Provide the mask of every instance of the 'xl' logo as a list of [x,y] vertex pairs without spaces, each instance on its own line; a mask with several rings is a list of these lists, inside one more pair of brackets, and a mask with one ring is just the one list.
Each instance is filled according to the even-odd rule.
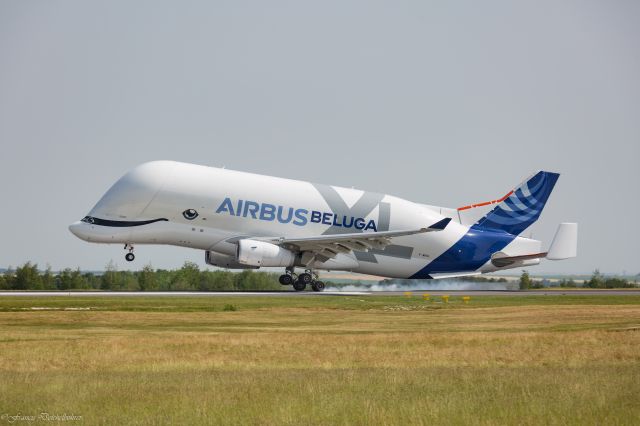
[[[390,204],[381,202],[385,195],[371,192],[364,192],[355,204],[350,209],[337,191],[332,187],[328,185],[318,184],[313,184],[324,199],[333,213],[338,216],[347,216],[365,218],[379,205],[379,214],[377,231],[385,231],[389,230],[390,214]],[[345,233],[345,228],[337,226],[331,226],[322,234],[336,234]],[[347,232],[354,232],[353,229]],[[355,232],[363,232],[361,230]]]

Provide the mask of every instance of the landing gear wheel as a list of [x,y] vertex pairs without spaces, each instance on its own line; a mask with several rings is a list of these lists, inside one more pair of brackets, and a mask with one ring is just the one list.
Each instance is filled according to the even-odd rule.
[[313,276],[309,273],[305,273],[307,272],[304,273],[299,275],[298,277],[298,281],[302,282],[304,285],[309,284],[313,281]]
[[128,252],[125,256],[125,259],[129,262],[133,261],[135,259],[135,255],[133,253],[134,248],[132,244],[127,243],[124,245],[124,249],[127,250],[128,250]]
[[293,287],[295,291],[304,291],[306,287],[306,284],[299,279],[293,283]]
[[282,274],[284,275],[280,275],[279,280],[280,284],[285,285],[291,285],[293,282],[294,281],[292,275],[288,274]]
[[313,291],[320,292],[324,291],[325,287],[325,286],[324,282],[320,281],[316,281],[312,283],[312,287]]

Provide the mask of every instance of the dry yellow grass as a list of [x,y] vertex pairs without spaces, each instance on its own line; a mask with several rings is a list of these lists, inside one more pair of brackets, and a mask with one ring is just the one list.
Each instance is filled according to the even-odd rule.
[[258,424],[427,424],[438,423],[461,424],[633,424],[640,421],[640,409],[636,401],[640,390],[640,305],[555,305],[436,309],[407,306],[400,300],[377,309],[357,310],[318,307],[290,308],[285,305],[231,312],[162,312],[66,311],[0,312],[0,409],[2,413],[61,412],[81,414],[86,424],[191,424],[195,423]]

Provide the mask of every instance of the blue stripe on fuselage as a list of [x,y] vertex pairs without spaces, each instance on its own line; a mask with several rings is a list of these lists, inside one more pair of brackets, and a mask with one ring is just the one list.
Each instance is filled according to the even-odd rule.
[[410,278],[428,279],[432,278],[430,274],[434,273],[457,272],[475,271],[490,260],[491,255],[496,252],[501,250],[517,237],[516,236],[505,232],[484,229],[474,224],[465,235],[450,248],[412,276]]

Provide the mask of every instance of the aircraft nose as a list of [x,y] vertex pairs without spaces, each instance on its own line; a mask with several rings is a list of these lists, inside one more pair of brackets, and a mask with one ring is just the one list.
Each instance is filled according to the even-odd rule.
[[80,221],[77,221],[69,225],[69,229],[71,233],[72,233],[77,237],[81,239],[86,240],[86,233],[85,233],[83,228],[87,225]]

